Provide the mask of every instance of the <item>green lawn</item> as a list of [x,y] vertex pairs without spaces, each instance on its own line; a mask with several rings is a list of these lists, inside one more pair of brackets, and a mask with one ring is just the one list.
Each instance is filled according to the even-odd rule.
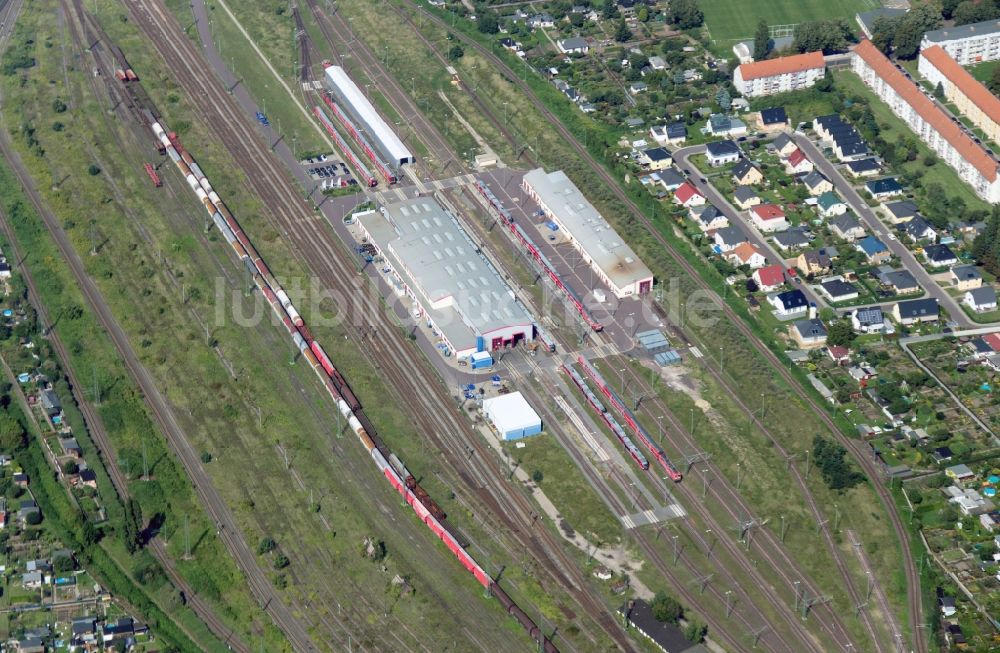
[[876,0],[745,0],[739,3],[732,0],[701,0],[700,5],[705,15],[705,21],[713,40],[717,42],[752,39],[756,25],[762,17],[769,25],[794,24],[812,20],[843,18],[854,24],[854,14],[876,8],[881,4]]
[[988,82],[993,74],[993,72],[1000,64],[1000,60],[996,60],[979,64],[974,66],[968,67],[967,69],[973,77],[984,84]]

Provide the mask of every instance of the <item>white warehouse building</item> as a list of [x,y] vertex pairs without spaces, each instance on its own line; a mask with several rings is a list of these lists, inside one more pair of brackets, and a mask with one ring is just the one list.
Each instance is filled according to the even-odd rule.
[[1000,59],[1000,20],[990,20],[983,22],[946,28],[926,32],[922,38],[921,51],[936,45],[941,46],[956,62],[963,66]]
[[523,188],[539,205],[549,219],[565,233],[572,244],[581,254],[583,259],[618,298],[647,293],[651,290],[653,281],[652,273],[566,175],[562,170],[546,173],[541,167],[526,174],[523,179]]
[[366,238],[385,259],[381,265],[389,268],[399,294],[407,296],[416,304],[415,313],[430,322],[445,345],[459,358],[466,358],[479,351],[495,350],[534,340],[534,321],[495,269],[482,255],[453,215],[430,197],[417,197],[382,206],[380,210],[356,215],[358,223]]
[[415,158],[395,132],[382,118],[361,90],[340,66],[331,65],[325,68],[327,87],[334,97],[370,139],[373,145],[380,150],[382,155],[386,157],[388,163],[394,166],[415,162]]
[[493,426],[502,440],[510,441],[519,439],[540,433],[542,429],[541,419],[519,391],[483,400],[483,412],[486,418]]

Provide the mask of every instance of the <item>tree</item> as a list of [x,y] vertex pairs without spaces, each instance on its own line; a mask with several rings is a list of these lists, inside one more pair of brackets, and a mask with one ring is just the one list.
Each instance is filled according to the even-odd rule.
[[754,39],[754,45],[753,58],[759,61],[765,59],[770,51],[771,47],[769,26],[765,20],[761,19],[758,23]]
[[274,569],[279,570],[289,566],[290,561],[286,555],[282,554],[278,554],[275,558],[273,564]]
[[540,483],[544,480],[544,475],[542,471],[537,469],[532,472],[531,476],[532,480],[536,483]]
[[683,608],[676,600],[661,591],[656,593],[650,605],[651,610],[655,619],[661,622],[668,623],[677,624],[683,615]]
[[694,620],[690,620],[684,630],[684,635],[686,639],[692,643],[697,644],[703,641],[708,629],[706,625],[700,623]]
[[624,18],[620,18],[615,29],[614,39],[619,42],[626,42],[633,36],[627,25]]
[[101,173],[101,168],[95,164],[91,164],[87,170],[89,175],[95,176]]
[[448,59],[454,61],[459,59],[464,56],[464,50],[461,45],[455,44],[449,49],[448,54]]
[[616,0],[605,0],[602,9],[602,17],[605,19],[609,19],[616,18],[619,14],[619,12]]
[[275,540],[269,537],[265,537],[260,540],[257,548],[258,554],[262,555],[268,553],[276,548],[276,544]]
[[68,460],[63,463],[61,468],[63,473],[68,476],[76,473],[77,469],[77,463],[73,460]]
[[52,108],[55,113],[64,113],[67,109],[67,105],[59,98],[55,98],[52,102]]
[[125,508],[125,513],[122,519],[122,537],[123,543],[129,553],[135,553],[141,547],[142,541],[142,520],[141,507],[138,502],[134,497],[130,497],[126,503]]
[[877,48],[885,54],[889,53],[893,45],[896,31],[901,21],[901,17],[892,18],[885,16],[878,16],[872,24],[872,34],[871,41]]
[[0,412],[0,448],[4,451],[13,452],[22,449],[26,444],[26,433],[20,422],[14,418],[7,412]]
[[636,17],[639,22],[644,23],[648,22],[649,18],[649,9],[645,4],[639,7],[637,12]]
[[827,93],[833,90],[834,86],[834,82],[833,77],[829,68],[824,71],[824,76],[815,83],[814,88],[821,93]]
[[937,28],[939,24],[938,15],[928,5],[924,4],[913,8],[904,16],[898,19],[897,27],[893,36],[893,44],[896,56],[905,59],[913,59],[919,51],[921,41],[924,33]]
[[813,441],[813,455],[816,464],[829,488],[835,490],[844,490],[856,486],[864,480],[864,476],[854,470],[845,459],[846,449],[837,443],[816,434]]
[[477,27],[478,31],[485,34],[495,34],[499,32],[499,24],[498,19],[495,13],[487,10],[478,16]]
[[995,95],[1000,95],[1000,65],[993,70],[990,78],[987,83],[987,86],[991,92]]
[[68,555],[61,555],[53,561],[54,570],[60,573],[67,573],[73,571],[75,567],[72,557]]
[[969,24],[991,20],[1000,17],[1000,11],[992,1],[980,0],[964,0],[955,8],[953,16],[956,26]]
[[845,50],[849,41],[852,37],[852,31],[849,25],[842,19],[835,20],[823,20],[806,22],[802,23],[796,28],[792,46],[793,49],[799,52],[805,52],[822,51],[825,55]]
[[841,346],[848,347],[857,337],[854,332],[850,321],[846,320],[839,320],[830,324],[827,331],[827,344],[830,346]]
[[725,88],[721,88],[717,93],[715,97],[715,102],[719,105],[723,112],[728,112],[732,104],[732,99],[729,93]]
[[40,524],[42,520],[42,516],[40,511],[36,511],[26,514],[25,521],[27,525],[35,526]]
[[945,20],[951,20],[955,11],[959,4],[961,4],[962,0],[942,0],[941,13],[941,17]]
[[669,5],[666,15],[667,21],[680,29],[691,29],[699,27],[704,23],[704,15],[701,9],[699,8],[696,0],[672,0]]

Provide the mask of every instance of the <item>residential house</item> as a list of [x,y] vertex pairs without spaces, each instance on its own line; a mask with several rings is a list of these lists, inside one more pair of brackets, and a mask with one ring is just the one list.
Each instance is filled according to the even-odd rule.
[[866,158],[870,156],[870,151],[866,143],[859,137],[849,137],[845,136],[833,142],[832,148],[837,158],[840,162],[848,162]]
[[927,322],[938,321],[938,300],[935,298],[922,298],[911,300],[898,302],[893,305],[892,312],[894,319],[902,325],[909,325]]
[[747,133],[747,127],[741,120],[722,114],[714,114],[709,117],[707,124],[708,133],[714,136],[726,136],[731,137],[742,136]]
[[850,213],[845,213],[836,217],[828,223],[831,232],[836,236],[848,242],[852,242],[864,237],[865,231],[857,217]]
[[729,226],[729,219],[718,208],[711,204],[695,207],[689,208],[689,213],[693,219],[697,222],[700,230],[704,232],[714,231]]
[[983,281],[982,276],[976,265],[971,264],[953,266],[950,271],[950,279],[952,286],[961,291],[966,291],[976,289],[981,287]]
[[773,241],[779,249],[785,252],[791,252],[802,248],[808,245],[811,241],[808,231],[802,227],[796,227],[774,234]]
[[796,258],[796,267],[804,277],[829,273],[832,267],[832,259],[825,248],[804,251]]
[[555,20],[549,13],[543,13],[532,16],[528,20],[528,26],[532,28],[550,28],[555,27]]
[[994,19],[960,26],[945,27],[941,29],[925,32],[920,45],[922,51],[937,45],[942,49],[962,67],[1000,58],[1000,21]]
[[589,51],[589,45],[587,40],[581,37],[571,37],[566,39],[557,41],[557,46],[560,52],[567,54],[587,54]]
[[882,170],[881,166],[875,158],[865,158],[846,162],[846,166],[852,176],[858,178],[878,175]]
[[79,484],[85,486],[97,489],[97,478],[96,473],[91,469],[87,468],[79,471],[78,478]]
[[819,286],[822,291],[829,299],[833,303],[848,301],[858,298],[859,294],[857,287],[839,277],[824,280],[820,282]]
[[877,276],[881,284],[889,288],[896,294],[912,294],[920,291],[921,287],[912,274],[907,270],[893,270],[886,265],[878,270]]
[[910,241],[915,242],[928,241],[932,243],[937,240],[937,232],[921,215],[916,215],[908,221],[902,224],[899,229]]
[[821,346],[826,344],[827,332],[821,320],[817,319],[805,319],[794,322],[790,329],[790,333],[798,345],[803,348],[812,348]]
[[888,177],[880,179],[869,181],[865,183],[865,188],[872,197],[877,200],[882,200],[896,196],[902,195],[904,191],[903,187],[892,177]]
[[43,408],[50,418],[59,415],[62,411],[61,403],[56,393],[50,389],[46,389],[41,392],[41,400]]
[[649,604],[641,599],[634,599],[625,603],[618,611],[635,630],[651,641],[657,649],[669,653],[689,651],[692,647],[691,643],[685,636],[682,630],[675,625],[657,620]]
[[665,190],[672,192],[682,185],[686,181],[686,177],[672,166],[663,170],[657,172],[654,176],[659,182]]
[[687,135],[687,128],[685,123],[681,122],[676,122],[667,126],[667,144],[676,144],[685,142]]
[[76,458],[82,458],[83,454],[82,449],[75,438],[61,438],[59,441],[61,448],[64,454],[72,456]]
[[644,92],[648,89],[648,85],[642,81],[632,82],[629,86],[629,94],[635,95]]
[[826,140],[831,140],[831,130],[842,127],[848,124],[843,119],[839,114],[830,114],[817,117],[813,120],[813,128],[817,135]]
[[788,127],[788,120],[786,112],[783,107],[770,108],[762,109],[759,113],[758,123],[763,131],[771,131],[782,130]]
[[936,87],[940,84],[946,100],[955,104],[957,114],[964,116],[985,133],[985,138],[993,142],[1000,140],[1000,100],[982,83],[960,65],[941,46],[933,46],[921,51],[917,69],[928,82]]
[[686,181],[674,190],[674,201],[687,209],[693,206],[700,206],[705,204],[706,200],[704,196],[691,182]]
[[811,52],[738,65],[733,74],[733,83],[739,93],[746,97],[756,97],[806,88],[811,86],[825,74],[825,62],[822,52]]
[[845,214],[848,210],[847,204],[835,193],[831,191],[826,191],[817,198],[817,205],[820,212],[823,217],[833,217]]
[[963,303],[975,312],[979,313],[993,311],[997,309],[997,295],[995,290],[989,286],[984,286],[966,292],[963,298]]
[[975,474],[966,464],[959,464],[946,468],[944,471],[946,476],[960,482],[965,482],[975,478]]
[[734,167],[732,171],[732,178],[737,185],[755,185],[761,183],[764,178],[761,172],[749,159],[743,158]]
[[938,601],[941,611],[943,617],[948,618],[956,614],[957,611],[955,598],[947,595],[940,595]]
[[639,158],[640,163],[646,166],[651,170],[658,171],[664,170],[672,165],[672,156],[670,151],[662,147],[657,147],[644,150]]
[[909,200],[897,200],[897,201],[881,203],[880,207],[891,223],[896,224],[907,222],[919,214],[918,208],[916,204]]
[[39,514],[40,510],[36,503],[33,499],[29,499],[20,501],[20,507],[18,511],[18,519],[22,525],[25,525],[30,515]]
[[779,157],[785,158],[787,157],[798,148],[795,142],[788,134],[783,133],[778,135],[770,145],[775,151]]
[[752,277],[761,291],[767,293],[772,292],[783,286],[785,282],[785,275],[783,266],[779,264],[772,264],[754,270]]
[[737,161],[741,156],[741,152],[737,144],[731,140],[724,140],[706,144],[706,157],[710,166],[717,167]]
[[749,241],[746,236],[737,226],[729,226],[717,230],[714,235],[715,247],[718,252],[725,253],[733,249],[742,243]]
[[776,316],[784,318],[796,316],[805,313],[808,309],[808,302],[803,292],[797,289],[787,291],[768,296],[768,302],[774,307]]
[[15,485],[22,487],[27,487],[29,484],[29,480],[28,475],[22,472],[18,472],[12,475],[12,480]]
[[[22,574],[22,586],[26,589],[37,589],[42,586],[44,577],[42,573],[38,571],[33,571]],[[44,652],[44,648],[41,650]]]
[[[949,502],[957,504],[963,515],[970,516],[982,514],[993,510],[994,504],[982,496],[974,489],[953,485],[944,489],[945,494],[949,497]],[[934,450],[933,457],[940,463],[950,460],[953,455],[949,447],[942,447]]]
[[859,308],[851,313],[852,328],[859,333],[880,333],[885,329],[884,318],[881,308],[877,306]]
[[884,263],[890,259],[892,255],[887,246],[880,240],[873,235],[868,235],[857,242],[856,246],[867,258],[868,262],[874,265],[878,265]]
[[772,233],[778,231],[782,231],[789,228],[789,224],[782,208],[774,204],[768,203],[764,203],[753,206],[749,211],[749,215],[753,224],[762,232],[767,233]]
[[794,151],[792,151],[784,161],[786,172],[791,175],[802,174],[812,172],[814,167],[812,163],[801,149],[796,148]]
[[739,245],[726,254],[726,258],[734,265],[747,265],[752,269],[757,269],[766,265],[767,261],[763,253],[755,246],[748,242]]
[[832,361],[841,366],[850,363],[850,352],[848,348],[843,346],[832,346],[827,348],[827,352]]
[[929,266],[934,267],[956,266],[959,262],[958,258],[947,245],[934,244],[926,246],[923,251],[923,255]]
[[813,196],[818,196],[822,194],[833,190],[833,185],[828,179],[819,172],[814,170],[803,177],[802,182]]
[[739,209],[743,210],[747,210],[763,202],[752,187],[743,185],[738,185],[734,191],[734,202]]
[[666,125],[656,125],[651,127],[649,131],[650,136],[658,145],[664,146],[669,144],[668,129]]
[[653,56],[649,57],[649,65],[652,70],[657,71],[664,70],[668,67],[664,58],[658,55]]

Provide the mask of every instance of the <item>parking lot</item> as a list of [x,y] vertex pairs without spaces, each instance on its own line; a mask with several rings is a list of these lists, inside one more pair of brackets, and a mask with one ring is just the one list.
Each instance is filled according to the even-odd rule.
[[306,168],[312,179],[322,182],[322,189],[343,188],[357,185],[357,182],[344,162],[327,155],[320,154],[315,157],[306,158],[300,162]]

